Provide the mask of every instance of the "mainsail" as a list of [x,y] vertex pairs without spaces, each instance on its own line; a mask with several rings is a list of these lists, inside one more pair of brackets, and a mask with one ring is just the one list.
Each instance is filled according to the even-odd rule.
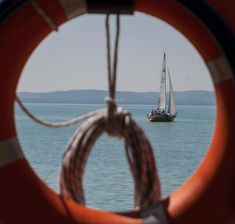
[[163,111],[165,111],[166,107],[166,57],[164,52],[164,57],[162,67],[161,76],[160,89],[160,93],[158,106],[158,110]]
[[173,88],[170,75],[169,69],[167,67],[168,73],[170,87],[169,94],[169,98],[168,113],[170,113],[171,115],[175,115],[176,113],[175,102],[174,97]]

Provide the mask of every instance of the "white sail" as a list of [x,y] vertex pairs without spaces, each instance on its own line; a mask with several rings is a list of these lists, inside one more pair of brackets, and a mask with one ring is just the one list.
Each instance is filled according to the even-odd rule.
[[175,102],[174,97],[173,88],[170,75],[169,70],[168,68],[169,85],[170,83],[169,98],[168,113],[170,113],[170,115],[175,115],[176,113]]
[[164,55],[162,69],[161,75],[160,90],[160,94],[159,98],[158,109],[162,111],[165,111],[166,107],[166,57],[164,52]]

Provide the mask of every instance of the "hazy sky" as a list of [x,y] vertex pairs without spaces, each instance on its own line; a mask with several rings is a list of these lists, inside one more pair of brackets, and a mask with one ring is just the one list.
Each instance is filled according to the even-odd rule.
[[[162,65],[163,53],[166,52],[167,56],[167,63],[170,70],[174,90],[178,91],[185,90],[213,90],[212,82],[207,69],[199,54],[185,37],[165,22],[143,14],[137,13],[133,16],[121,16],[121,30],[117,87],[118,90],[142,91],[159,91],[160,74]],[[38,47],[34,52],[25,67],[19,85],[18,91],[26,91],[41,92],[59,90],[82,89],[107,89],[107,73],[105,39],[104,16],[84,15],[69,22],[60,27],[58,32],[51,33]],[[112,30],[114,32],[114,17],[111,18]]]

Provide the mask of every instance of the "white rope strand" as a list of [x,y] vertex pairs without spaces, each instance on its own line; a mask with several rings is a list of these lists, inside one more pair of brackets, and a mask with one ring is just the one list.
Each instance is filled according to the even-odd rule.
[[66,121],[58,122],[52,122],[46,121],[36,116],[29,111],[24,105],[21,101],[17,95],[16,97],[16,101],[20,107],[31,119],[37,123],[47,127],[54,128],[62,128],[77,124],[86,120],[89,118],[94,116],[100,114],[106,113],[107,109],[105,108],[92,112],[77,117]]

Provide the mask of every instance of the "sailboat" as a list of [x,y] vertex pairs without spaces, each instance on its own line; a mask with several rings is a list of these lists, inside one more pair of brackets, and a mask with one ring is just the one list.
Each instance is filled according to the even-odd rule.
[[[172,84],[169,70],[167,66],[166,65],[166,54],[164,53],[162,69],[161,73],[160,92],[159,98],[158,101],[158,105],[156,109],[151,111],[147,116],[148,120],[152,122],[169,122],[174,121],[175,118],[177,114],[176,110],[174,97],[173,88]],[[169,83],[169,97],[168,104],[167,106],[166,98],[167,94],[166,93],[166,77],[168,73]]]

